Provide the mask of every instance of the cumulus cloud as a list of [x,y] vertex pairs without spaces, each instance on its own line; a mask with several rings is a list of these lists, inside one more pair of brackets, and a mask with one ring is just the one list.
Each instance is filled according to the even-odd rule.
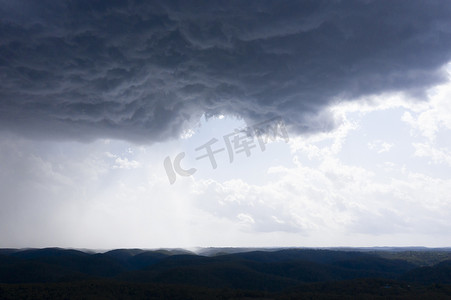
[[[337,159],[334,153],[323,151],[323,158],[309,167],[305,161],[297,163],[295,167],[273,167],[267,171],[273,175],[265,184],[251,184],[241,180],[217,181],[209,179],[194,181],[194,190],[196,194],[195,206],[217,217],[239,222],[243,229],[255,233],[283,232],[296,234],[300,238],[311,240],[313,235],[329,233],[344,238],[343,233],[352,235],[359,234],[366,235],[365,242],[374,243],[374,237],[401,234],[411,235],[396,243],[406,244],[418,242],[413,235],[441,234],[449,229],[449,206],[450,178],[440,179],[409,170],[400,170],[400,164],[392,164],[392,168],[387,170],[379,169],[370,170],[363,167],[349,165]],[[299,156],[306,149],[300,148],[294,155]],[[353,243],[360,239],[356,238]]]
[[368,143],[368,148],[375,151],[379,154],[386,152],[389,152],[390,150],[393,146],[394,145],[380,140],[375,140],[375,141]]
[[247,121],[257,122],[278,115],[296,132],[328,131],[337,125],[325,108],[339,99],[354,99],[361,96],[390,91],[402,91],[417,95],[444,79],[441,67],[451,59],[451,4],[446,1],[302,1],[229,1],[225,2],[169,1],[55,1],[2,0],[0,7],[0,125],[2,129],[38,137],[79,139],[116,138],[140,142],[158,141],[178,136],[196,122],[201,115],[236,115]]
[[[114,165],[111,167],[114,169],[132,169],[139,168],[141,165],[138,161],[134,160],[130,160],[126,157],[121,157],[117,155],[113,154],[109,152],[106,152],[105,155],[109,158],[114,159]],[[132,148],[131,150],[130,148],[126,151],[130,154],[133,154]]]
[[[405,112],[402,117],[402,120],[412,127],[412,134],[420,133],[420,135],[427,138],[431,142],[435,142],[437,134],[440,130],[451,130],[451,120],[449,116],[451,113],[451,105],[449,100],[451,96],[451,86],[448,84],[442,84],[430,90],[428,104],[415,111],[409,112]],[[448,75],[451,79],[451,69],[448,64]]]
[[450,151],[446,148],[440,148],[434,147],[430,144],[422,143],[413,143],[413,147],[415,148],[415,152],[414,154],[419,157],[423,157],[430,158],[433,163],[436,164],[445,164],[449,166],[451,166],[451,151]]

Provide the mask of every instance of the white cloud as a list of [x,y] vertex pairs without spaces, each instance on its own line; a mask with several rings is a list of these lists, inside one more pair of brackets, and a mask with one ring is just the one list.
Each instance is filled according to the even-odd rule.
[[431,145],[432,144],[424,143],[413,143],[414,149],[415,147],[415,152],[414,154],[419,157],[422,157],[429,158],[431,163],[438,164],[445,164],[449,166],[451,166],[451,152],[449,149],[443,148],[436,148]]
[[[413,133],[418,132],[431,141],[435,140],[438,131],[442,129],[451,129],[451,103],[449,100],[451,97],[451,85],[449,82],[433,88],[428,91],[428,102],[424,103],[420,109],[418,109],[414,112],[407,112],[403,115],[402,120],[411,126],[413,130]],[[445,68],[449,78],[451,81],[451,64],[448,64],[446,68]]]
[[181,135],[180,136],[181,139],[188,139],[194,135],[195,133],[195,131],[191,129],[190,129],[183,131]]
[[113,168],[126,169],[132,169],[139,168],[141,165],[138,161],[134,160],[129,161],[128,158],[123,158],[117,157],[115,160],[115,164],[113,167]]
[[247,223],[250,224],[254,224],[255,222],[253,218],[248,214],[241,213],[237,215],[237,219],[241,222],[247,224]]
[[115,158],[118,156],[116,155],[111,153],[107,151],[106,153],[105,151],[105,155],[109,158]]
[[368,148],[377,152],[378,154],[386,152],[389,152],[390,150],[393,146],[393,144],[389,143],[379,140],[375,140],[375,141],[368,143]]

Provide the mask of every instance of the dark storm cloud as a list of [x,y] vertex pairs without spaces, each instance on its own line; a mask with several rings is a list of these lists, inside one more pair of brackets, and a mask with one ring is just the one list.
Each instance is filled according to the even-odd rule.
[[34,1],[12,0],[0,2],[0,126],[4,129],[39,137],[90,139],[102,137],[119,138],[143,142],[161,140],[175,136],[202,114],[234,114],[254,123],[280,114],[292,130],[302,132],[331,129],[335,124],[323,109],[339,98],[351,99],[363,95],[400,90],[418,94],[426,88],[445,79],[439,68],[451,59],[451,1],[149,1]]

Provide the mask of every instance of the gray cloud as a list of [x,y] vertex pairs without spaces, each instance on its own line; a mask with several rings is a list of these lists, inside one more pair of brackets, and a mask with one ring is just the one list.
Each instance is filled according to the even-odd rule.
[[146,1],[2,1],[0,7],[0,125],[2,129],[42,138],[92,139],[106,137],[142,142],[158,141],[176,136],[203,114],[232,114],[254,123],[280,114],[291,129],[300,133],[334,128],[334,120],[323,110],[339,97],[348,99],[389,91],[405,91],[419,96],[427,88],[445,79],[439,68],[451,60],[451,3],[446,1]]

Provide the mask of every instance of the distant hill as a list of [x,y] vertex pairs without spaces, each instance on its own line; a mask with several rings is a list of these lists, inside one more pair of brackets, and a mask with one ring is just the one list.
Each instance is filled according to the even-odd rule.
[[[273,292],[287,291],[306,284],[333,282],[364,279],[399,280],[406,282],[425,284],[438,283],[451,285],[451,260],[442,262],[430,267],[425,267],[411,259],[411,251],[399,251],[391,252],[395,258],[386,258],[388,251],[353,251],[318,249],[291,249],[271,250],[234,251],[230,248],[227,254],[219,254],[223,249],[218,252],[212,250],[200,252],[211,256],[199,255],[180,249],[147,250],[139,249],[117,249],[102,253],[90,253],[78,250],[53,248],[43,249],[0,249],[0,283],[50,283],[79,282],[97,280],[112,280],[140,284],[176,285],[193,286],[200,288],[246,290]],[[436,252],[441,258],[448,257],[441,252]],[[427,257],[431,260],[431,255],[428,251]],[[406,252],[406,260],[401,254]],[[423,257],[419,253],[414,257]]]
[[447,260],[437,264],[431,267],[422,267],[414,269],[408,272],[401,277],[401,279],[406,281],[427,284],[451,284],[451,260]]

